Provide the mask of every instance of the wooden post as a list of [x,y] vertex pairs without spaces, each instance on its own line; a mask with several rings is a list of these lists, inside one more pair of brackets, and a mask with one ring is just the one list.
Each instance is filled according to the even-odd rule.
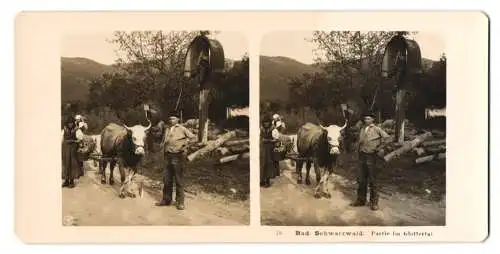
[[[405,93],[406,92],[404,88],[400,87],[399,86],[397,91],[396,98],[396,108],[396,114],[395,135],[395,142],[397,142],[401,144],[403,144],[404,140],[404,121],[405,115],[403,105]],[[400,85],[402,84],[398,84],[398,86]]]
[[192,78],[196,78],[200,90],[199,93],[199,98],[198,131],[198,142],[205,145],[208,141],[208,113],[210,102],[210,91],[213,85],[212,73],[224,71],[225,61],[224,53],[222,45],[217,41],[208,38],[205,30],[196,36],[190,44],[187,51],[184,66],[184,72],[186,77]]
[[386,46],[382,63],[382,77],[394,77],[397,88],[395,107],[396,114],[395,135],[395,142],[402,144],[404,141],[404,123],[405,115],[404,108],[405,94],[408,86],[412,84],[417,77],[421,72],[421,55],[419,46],[415,41],[405,38],[403,32],[397,32],[397,35],[390,40]]
[[205,83],[207,84],[201,84],[204,88],[200,90],[199,103],[199,109],[198,130],[198,141],[201,143],[206,144],[208,140],[208,115],[209,97],[209,93],[210,89],[209,86],[209,82]]

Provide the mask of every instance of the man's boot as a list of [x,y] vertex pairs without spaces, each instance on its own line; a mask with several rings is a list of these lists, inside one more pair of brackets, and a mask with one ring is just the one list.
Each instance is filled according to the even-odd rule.
[[378,204],[379,198],[377,190],[372,186],[371,185],[370,196],[370,209],[374,211],[378,210],[379,208]]
[[365,206],[366,204],[366,200],[365,200],[358,198],[355,202],[351,203],[351,206],[356,207]]
[[184,210],[185,209],[185,205],[182,203],[178,203],[176,207],[178,211],[179,210]]
[[263,187],[265,186],[265,180],[261,180],[263,181],[260,181],[260,186]]
[[266,178],[264,186],[265,188],[269,188],[271,185],[270,178]]
[[158,204],[157,202],[157,206],[169,206],[173,203],[171,201],[164,199],[162,199]]
[[371,200],[370,203],[370,209],[374,211],[378,210],[379,209],[378,202],[378,198],[375,198]]
[[69,181],[67,180],[66,179],[62,185],[63,188],[66,187],[70,186],[69,185]]
[[370,209],[374,211],[378,210],[379,209],[378,202],[379,199],[377,194],[376,193],[372,191],[370,194]]

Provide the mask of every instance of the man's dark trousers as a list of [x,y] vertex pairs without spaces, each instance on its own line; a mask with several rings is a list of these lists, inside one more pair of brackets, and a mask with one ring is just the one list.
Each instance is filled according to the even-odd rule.
[[358,176],[357,202],[366,203],[367,195],[367,191],[368,183],[370,186],[370,203],[378,206],[378,201],[379,197],[378,190],[379,186],[378,185],[377,178],[379,171],[378,161],[379,159],[375,153],[368,153],[360,152],[359,155],[360,166]]
[[166,161],[166,167],[164,172],[164,176],[163,199],[169,203],[172,202],[172,197],[174,181],[175,179],[176,193],[176,199],[177,205],[184,205],[184,178],[183,174],[185,163],[186,158],[184,152],[176,153],[168,153],[168,151],[165,155]]

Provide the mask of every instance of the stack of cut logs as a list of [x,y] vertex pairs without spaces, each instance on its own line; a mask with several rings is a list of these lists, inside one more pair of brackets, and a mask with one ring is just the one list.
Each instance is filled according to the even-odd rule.
[[250,149],[249,136],[248,132],[237,130],[232,130],[216,135],[208,135],[213,137],[213,139],[209,139],[206,144],[199,144],[196,150],[191,152],[187,157],[188,161],[193,161],[201,158],[205,158],[209,157],[212,159],[216,159],[217,163],[221,164],[231,162],[240,159],[248,159],[250,154],[249,151]]
[[[385,152],[384,159],[387,162],[400,158],[402,155],[407,154],[415,158],[413,163],[418,164],[429,162],[435,160],[446,159],[446,136],[444,132],[436,131],[426,131],[422,133],[417,133],[413,128],[405,128],[405,140],[403,144],[400,144],[396,142],[391,143],[384,147]],[[394,133],[393,129],[385,129],[382,123],[381,127],[389,133]],[[390,138],[393,138],[392,134]]]

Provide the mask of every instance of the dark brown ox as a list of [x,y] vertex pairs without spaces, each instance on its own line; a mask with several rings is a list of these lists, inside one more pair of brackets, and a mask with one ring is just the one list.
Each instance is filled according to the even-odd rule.
[[340,127],[336,125],[331,125],[327,127],[319,126],[311,123],[307,123],[300,127],[297,134],[297,151],[299,155],[299,158],[305,158],[305,160],[298,160],[296,164],[296,170],[299,184],[302,183],[302,167],[305,161],[307,162],[306,169],[306,184],[311,185],[310,176],[310,170],[311,164],[314,164],[314,168],[316,177],[316,186],[314,189],[314,197],[319,198],[323,195],[328,198],[332,197],[327,186],[327,184],[329,177],[337,163],[337,158],[340,153],[341,131],[347,126],[347,120],[345,125]]
[[132,180],[137,171],[137,167],[142,158],[145,154],[145,141],[148,131],[151,127],[151,121],[148,126],[136,125],[132,127],[129,127],[125,125],[122,126],[112,123],[106,126],[101,133],[101,146],[102,158],[99,164],[99,173],[101,176],[101,183],[106,184],[105,170],[109,162],[110,166],[109,184],[113,186],[114,182],[113,169],[118,164],[121,182],[121,186],[119,195],[122,199],[127,195],[132,198],[136,197],[135,193],[129,190],[128,186]]

